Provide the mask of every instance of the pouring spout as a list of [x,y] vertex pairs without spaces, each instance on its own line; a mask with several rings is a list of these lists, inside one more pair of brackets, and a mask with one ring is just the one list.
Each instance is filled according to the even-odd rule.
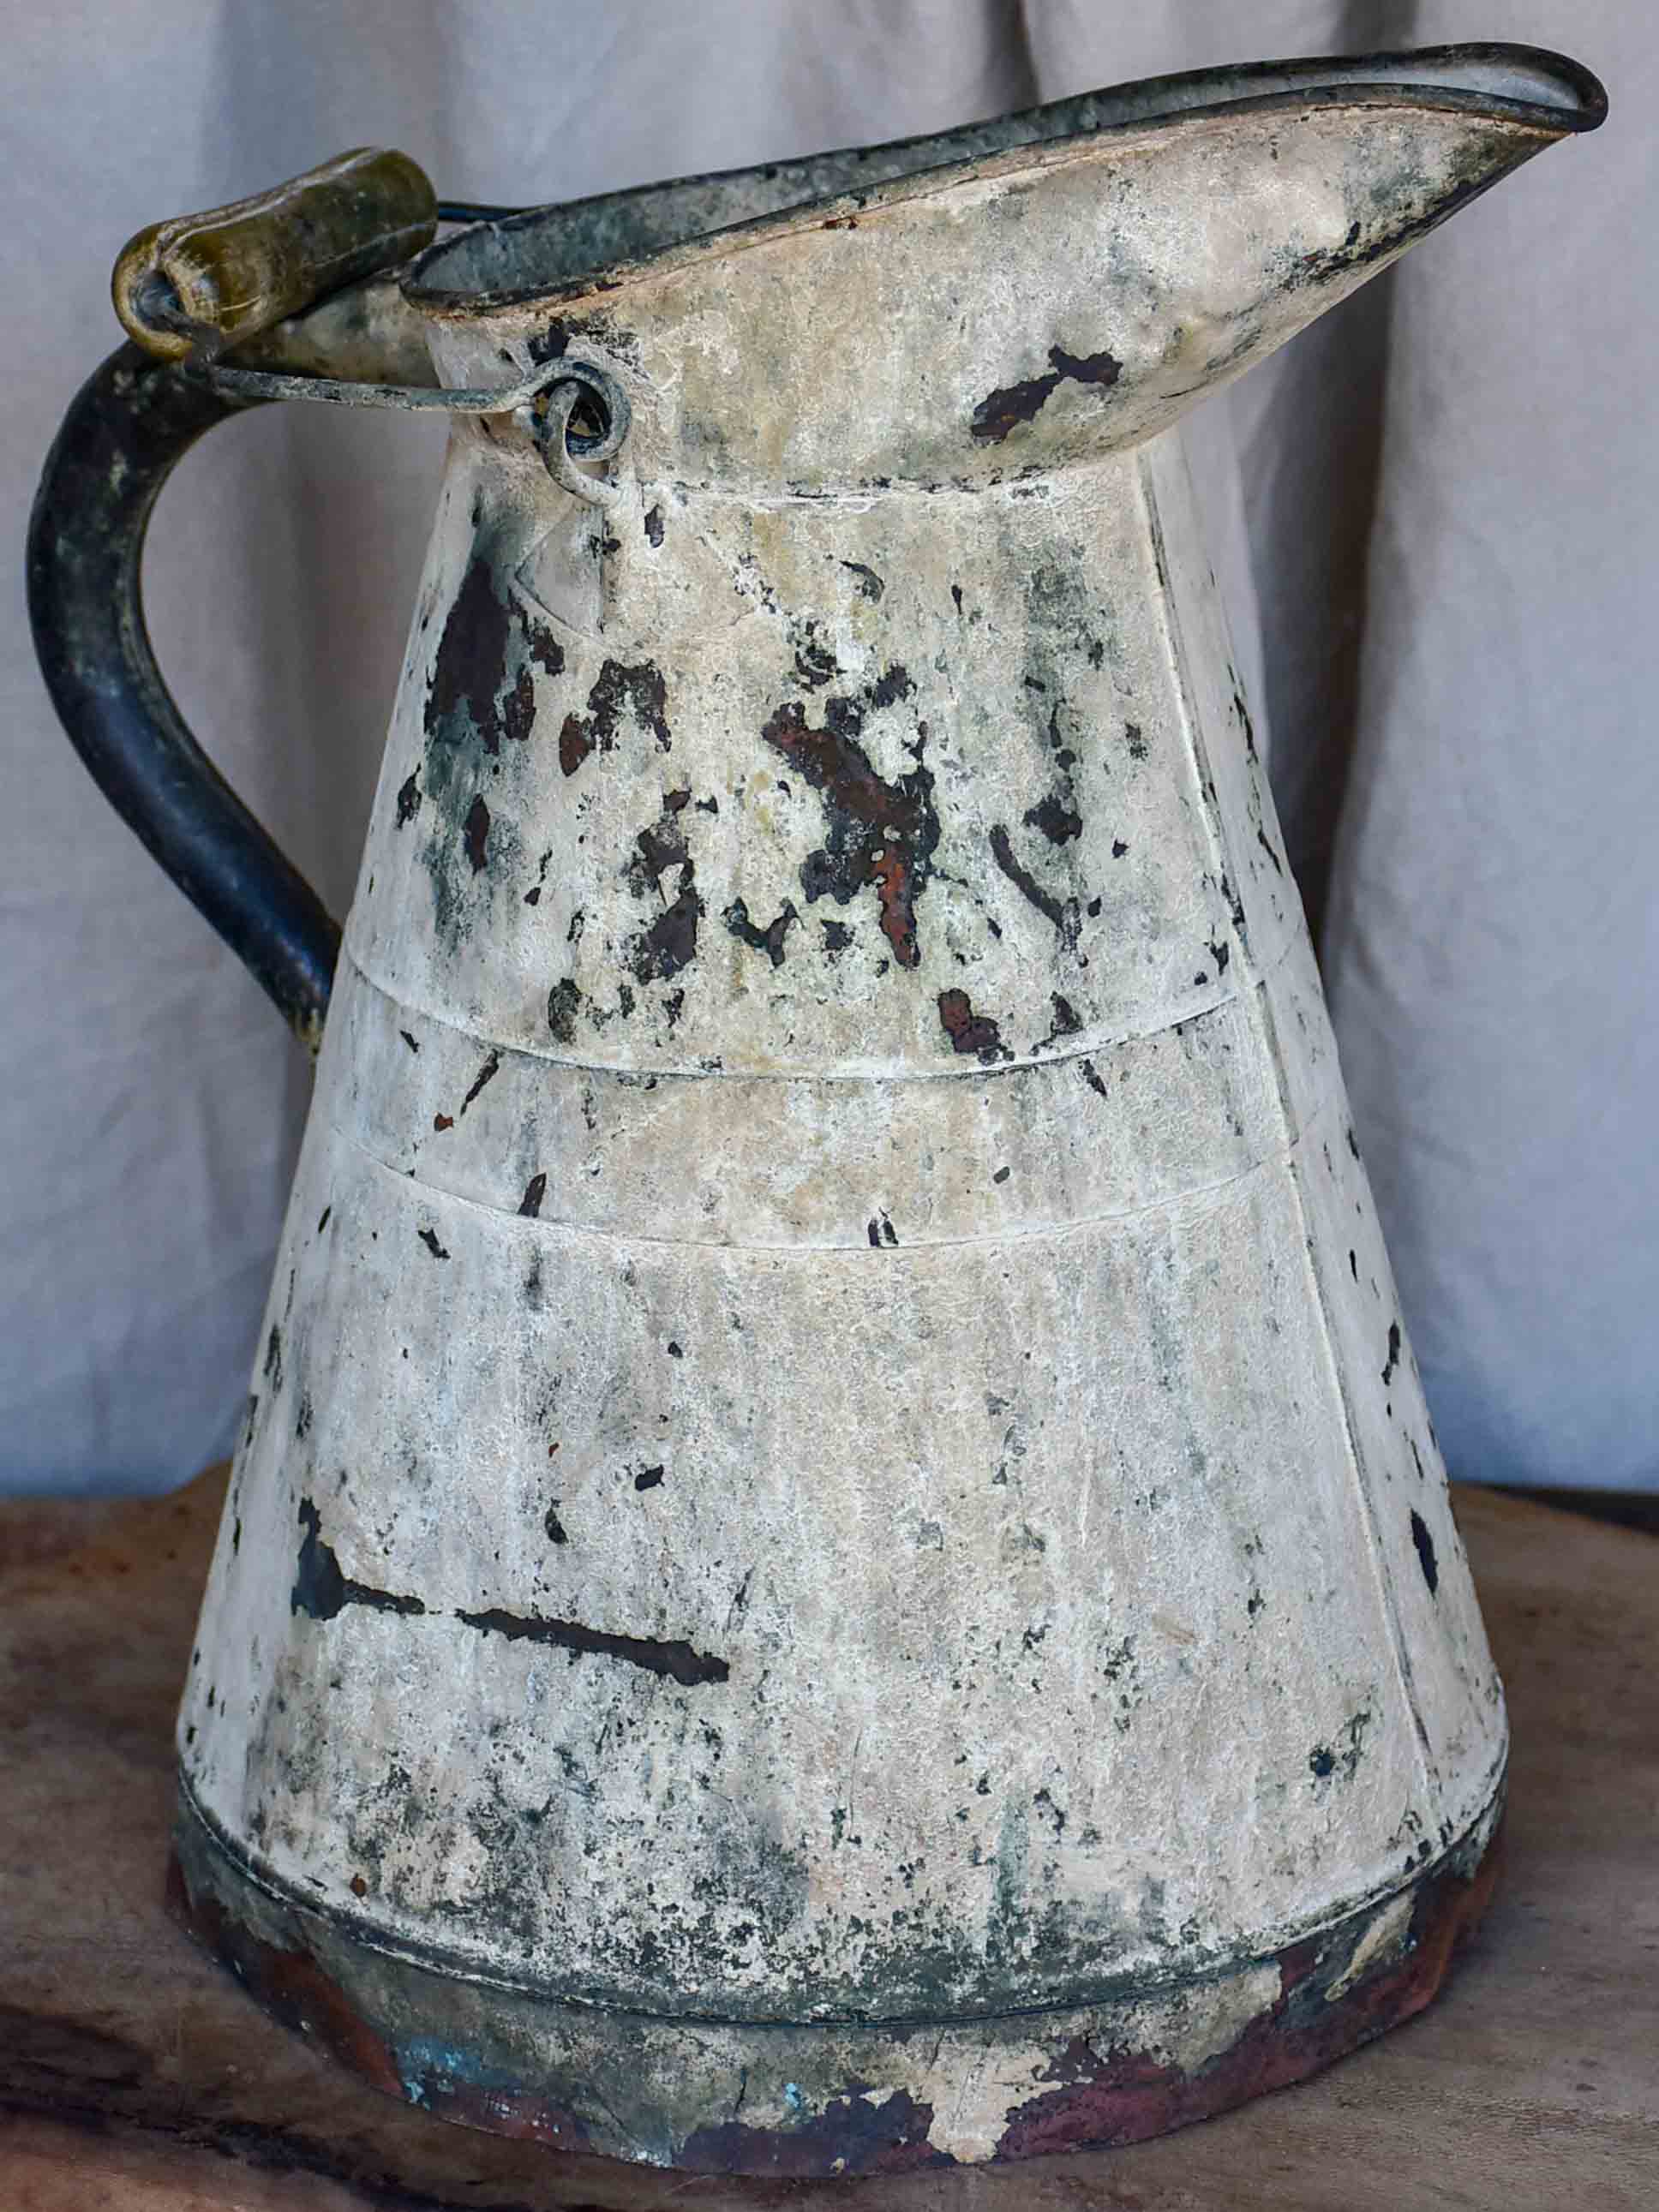
[[[504,338],[540,343],[550,324],[604,346],[626,328],[618,370],[642,377],[653,395],[647,410],[675,469],[762,488],[982,483],[1090,459],[1146,440],[1275,349],[1514,168],[1562,138],[1595,130],[1607,112],[1601,84],[1576,61],[1528,46],[1466,44],[1402,53],[1249,64],[1116,87],[927,140],[842,153],[483,224],[432,250],[416,268],[410,301],[441,331],[450,380],[483,380]],[[733,409],[729,362],[746,363],[745,392],[766,403]]]
[[[1128,89],[1120,124],[1095,143],[1108,229],[1100,240],[1105,281],[1095,301],[1063,307],[1055,337],[1071,357],[1102,349],[1079,342],[1091,325],[1117,365],[1108,404],[1093,410],[1096,447],[1127,445],[1156,431],[1272,351],[1516,167],[1559,139],[1597,128],[1607,110],[1600,81],[1570,58],[1534,49],[1490,45],[1239,69],[1207,93],[1189,79]],[[1019,433],[993,407],[981,418],[981,434],[1012,453]],[[1058,417],[1037,434],[1069,442]],[[1066,410],[1075,429],[1083,429],[1085,409]]]
[[[1094,138],[1034,149],[1038,166],[1008,185],[1029,244],[1048,235],[1057,246],[1048,293],[1028,284],[1025,301],[1048,309],[1040,349],[1030,332],[1007,332],[1006,369],[991,377],[970,418],[974,437],[1003,462],[1056,462],[1136,442],[1158,431],[1290,338],[1521,164],[1561,138],[1595,129],[1606,117],[1607,95],[1592,73],[1566,58],[1529,48],[1468,45],[1398,55],[1260,65],[1103,94]],[[1091,253],[1078,252],[1085,194],[1091,205]]]

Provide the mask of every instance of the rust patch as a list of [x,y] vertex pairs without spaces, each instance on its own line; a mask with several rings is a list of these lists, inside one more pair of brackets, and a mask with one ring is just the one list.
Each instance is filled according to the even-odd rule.
[[809,617],[802,622],[794,658],[794,674],[807,690],[820,689],[840,674],[839,664],[831,647],[820,638],[818,623]]
[[465,1096],[459,1110],[463,1117],[489,1083],[499,1073],[500,1064],[499,1052],[492,1049],[482,1066],[478,1074]]
[[722,917],[730,933],[754,950],[766,951],[775,969],[784,964],[787,936],[789,927],[799,920],[798,911],[791,902],[786,901],[778,915],[763,929],[751,921],[744,901],[739,897],[726,908]]
[[487,864],[487,848],[491,823],[490,812],[481,793],[474,797],[463,826],[464,845],[467,859],[475,874],[482,872]]
[[[682,820],[690,793],[668,793],[657,822],[639,833],[635,840],[635,854],[625,873],[635,896],[666,902],[651,924],[634,940],[630,953],[632,970],[637,981],[667,981],[691,963],[696,953],[699,925],[705,908],[696,886],[696,864],[690,854]],[[664,887],[664,878],[672,870],[677,876],[672,898]]]
[[[452,1617],[479,1632],[550,1645],[573,1654],[611,1656],[686,1686],[726,1681],[731,1672],[727,1661],[697,1650],[685,1639],[642,1638],[598,1630],[574,1621],[534,1615],[518,1615],[496,1607],[472,1613],[458,1607]],[[405,1615],[426,1616],[428,1608],[418,1598],[385,1591],[344,1576],[334,1550],[321,1539],[319,1513],[310,1498],[302,1498],[298,1516],[305,1531],[290,1601],[291,1611],[322,1622],[334,1619],[349,1605]],[[654,1488],[665,1479],[663,1466],[642,1468],[634,1479],[636,1491]]]
[[[1055,2048],[1036,2094],[1008,2109],[995,2162],[1134,2142],[1213,2115],[1312,2075],[1421,2010],[1441,1989],[1458,1948],[1480,1923],[1499,1868],[1497,1835],[1477,1865],[1467,1842],[1419,1878],[1405,1940],[1366,1966],[1360,1950],[1375,1925],[1376,1907],[1276,1955],[1280,1991],[1228,2049],[1188,2074],[1167,2061],[1078,2036]],[[246,1881],[188,1821],[181,1828],[167,1880],[168,1909],[193,1936],[234,1970],[257,2002],[386,2094],[495,2134],[574,2148],[593,2148],[586,2124],[548,2093],[568,2083],[532,2089],[454,2036],[443,1978],[422,1970],[402,1983],[397,2017],[404,2023],[394,2045],[306,1948],[303,1926],[285,1915],[288,1947],[272,1942],[194,1875],[197,1856],[206,1850],[222,1881]],[[736,2117],[696,2129],[677,2144],[653,2128],[651,2158],[691,2172],[802,2178],[888,2174],[957,2163],[929,2142],[935,2110],[901,2087],[881,2093],[857,2078],[823,2099],[802,2094],[799,2119],[782,2128],[750,2127]],[[936,2031],[919,2028],[903,2039],[924,2065]]]
[[1054,929],[1062,945],[1068,951],[1075,950],[1080,927],[1077,899],[1070,898],[1062,902],[1042,887],[1014,854],[1007,828],[999,823],[988,833],[993,855],[1000,870]]
[[510,627],[507,609],[497,595],[489,563],[481,554],[475,554],[447,613],[428,683],[424,716],[428,735],[434,738],[458,711],[463,710],[490,752],[499,752],[501,728],[495,696],[503,681]]
[[1108,389],[1118,380],[1122,363],[1105,349],[1087,356],[1073,356],[1058,345],[1048,348],[1048,372],[994,391],[975,408],[970,424],[972,436],[980,442],[1002,442],[1016,426],[1032,421],[1060,385],[1067,380]]
[[633,957],[633,971],[638,981],[667,980],[690,963],[696,956],[699,921],[705,909],[693,886],[695,866],[688,860],[676,897],[636,942]]
[[607,658],[589,691],[586,716],[567,715],[559,738],[559,762],[564,776],[572,776],[595,750],[611,750],[623,712],[631,712],[641,726],[651,732],[660,751],[671,750],[672,738],[666,718],[665,681],[660,671],[649,661],[629,665]]
[[1079,837],[1084,828],[1081,815],[1073,808],[1067,807],[1061,798],[1049,793],[1040,803],[1027,810],[1023,818],[1026,825],[1037,828],[1051,843],[1058,846]]
[[[205,1887],[192,1888],[176,1848],[168,1863],[165,1899],[170,1917],[202,1947],[233,1972],[251,1996],[283,2025],[313,2039],[334,2059],[382,2094],[455,2122],[501,2136],[574,2151],[591,2148],[591,2132],[580,2117],[495,2069],[480,2065],[466,2077],[459,2076],[417,2045],[397,2051],[304,1947],[283,1948],[269,1942]],[[366,1896],[369,1885],[357,1874],[349,1885],[355,1896]]]
[[590,2148],[592,2138],[588,2126],[578,2116],[531,2091],[486,2072],[477,2080],[461,2079],[440,2069],[411,2071],[405,2093],[412,2102],[448,2121],[488,2131],[506,2137],[576,2152]]
[[[489,754],[498,755],[503,738],[521,742],[529,738],[535,708],[530,662],[556,676],[564,667],[563,652],[550,631],[515,599],[508,602],[498,595],[489,561],[481,553],[474,555],[447,617],[428,684],[424,719],[428,737],[439,737],[458,711],[463,711]],[[520,666],[510,689],[507,684],[507,669],[515,628],[520,634]],[[399,793],[399,822],[404,821]]]
[[497,1608],[475,1613],[458,1610],[453,1617],[480,1632],[499,1635],[510,1641],[527,1640],[562,1649],[574,1655],[587,1654],[614,1657],[688,1687],[728,1680],[731,1668],[724,1659],[697,1651],[687,1640],[643,1638],[599,1631],[574,1621],[536,1616],[519,1616]]
[[1117,2050],[1099,2053],[1086,2041],[1073,2039],[1048,2070],[1057,2086],[1011,2109],[994,2156],[1009,2160],[1080,2148],[1102,2148],[1140,2141],[1211,2116],[1310,2075],[1425,2008],[1439,1990],[1457,1948],[1478,1926],[1497,1877],[1497,1838],[1468,1879],[1448,1867],[1420,1883],[1404,1953],[1343,1989],[1344,1972],[1370,1923],[1370,1915],[1354,1916],[1344,1943],[1304,1942],[1278,1954],[1281,1994],[1231,2046],[1190,2075],[1144,2053]]
[[910,696],[915,688],[906,671],[897,665],[887,671],[863,699],[839,696],[825,698],[823,727],[811,728],[799,702],[785,702],[761,730],[764,741],[795,767],[822,799],[828,831],[826,842],[803,862],[799,877],[809,903],[827,895],[844,907],[865,887],[876,889],[881,930],[900,966],[914,969],[919,963],[916,911],[940,835],[933,799],[934,778],[922,760],[927,725],[918,724],[915,767],[891,783],[880,777],[859,740],[869,707],[886,707]]
[[933,2148],[927,2140],[934,2118],[933,2106],[917,2103],[907,2091],[896,2090],[878,2104],[871,2102],[856,2083],[797,2128],[779,2130],[749,2127],[736,2120],[697,2130],[687,2139],[675,2163],[691,2172],[787,2176],[888,2174],[956,2164],[949,2154]]
[[321,1539],[319,1511],[309,1498],[301,1499],[297,1514],[305,1533],[297,1560],[296,1577],[290,1595],[290,1613],[304,1613],[319,1622],[331,1620],[349,1605],[405,1615],[424,1615],[428,1608],[418,1598],[386,1592],[344,1576],[333,1548]]
[[192,1893],[175,1851],[169,1863],[166,1895],[169,1913],[204,1948],[232,1968],[253,1997],[286,2027],[312,2037],[341,2063],[386,2094],[404,2099],[406,2090],[391,2051],[377,2031],[355,2012],[344,1993],[306,1951],[271,1946],[228,1912],[218,1899],[207,1893]]
[[1049,1032],[1033,1047],[1033,1050],[1041,1051],[1065,1038],[1079,1034],[1083,1027],[1082,1019],[1068,999],[1060,993],[1051,993],[1052,1024]]
[[940,1021],[957,1055],[975,1054],[984,1065],[1012,1059],[1012,1054],[1003,1042],[998,1023],[991,1018],[975,1013],[965,992],[956,988],[939,994],[937,1003]]
[[1436,1552],[1431,1534],[1419,1514],[1414,1509],[1410,1515],[1411,1533],[1425,1581],[1431,1595],[1437,1592],[1438,1571]]

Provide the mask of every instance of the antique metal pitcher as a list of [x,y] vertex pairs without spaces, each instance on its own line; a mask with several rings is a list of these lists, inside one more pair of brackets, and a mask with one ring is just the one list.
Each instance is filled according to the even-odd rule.
[[[352,156],[260,201],[147,232],[122,258],[117,299],[135,332],[73,406],[41,487],[30,572],[40,655],[69,730],[106,792],[319,1052],[316,1091],[179,1724],[179,1906],[262,2000],[386,2089],[455,2119],[628,2158],[711,2170],[849,2173],[1137,2139],[1297,2078],[1426,2003],[1486,1894],[1504,1775],[1505,1718],[1349,1118],[1314,964],[1189,498],[1179,418],[1501,175],[1606,110],[1595,81],[1557,56],[1491,46],[1207,73],[1097,94],[948,135],[522,212],[442,210],[401,156]],[[140,540],[167,471],[210,423],[274,396],[448,408],[450,458],[359,883],[343,935],[194,749],[151,662],[137,592]],[[480,217],[417,255],[439,216]]]

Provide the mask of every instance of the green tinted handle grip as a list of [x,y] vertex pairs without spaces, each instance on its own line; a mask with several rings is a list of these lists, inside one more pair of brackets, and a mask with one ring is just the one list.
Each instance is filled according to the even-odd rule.
[[115,265],[111,288],[117,315],[135,343],[155,358],[179,360],[234,347],[340,288],[399,264],[429,243],[435,233],[438,204],[431,184],[414,161],[397,151],[360,148],[246,200],[149,226],[125,246]]

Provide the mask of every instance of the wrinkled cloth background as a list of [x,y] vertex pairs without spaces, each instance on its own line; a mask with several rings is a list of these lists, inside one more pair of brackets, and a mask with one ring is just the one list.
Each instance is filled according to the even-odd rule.
[[[947,125],[1145,74],[1249,58],[1498,37],[1565,48],[1604,76],[1614,111],[1602,133],[1547,153],[1195,418],[1193,455],[1293,859],[1318,936],[1356,1114],[1433,1410],[1455,1474],[1522,1483],[1659,1489],[1659,899],[1654,856],[1659,823],[1659,449],[1651,239],[1659,209],[1659,28],[1619,0],[1395,5],[1222,0],[64,0],[8,26],[5,264],[13,322],[1,448],[11,584],[0,607],[6,799],[0,805],[0,1491],[165,1489],[227,1449],[244,1390],[309,1081],[306,1062],[256,988],[103,804],[59,733],[35,672],[21,608],[21,530],[40,459],[74,387],[118,338],[105,287],[114,253],[142,222],[248,193],[351,144],[401,145],[449,197],[532,203]],[[185,461],[161,504],[146,571],[162,666],[207,750],[337,911],[346,904],[435,490],[442,431],[402,418],[291,406],[228,426]]]

